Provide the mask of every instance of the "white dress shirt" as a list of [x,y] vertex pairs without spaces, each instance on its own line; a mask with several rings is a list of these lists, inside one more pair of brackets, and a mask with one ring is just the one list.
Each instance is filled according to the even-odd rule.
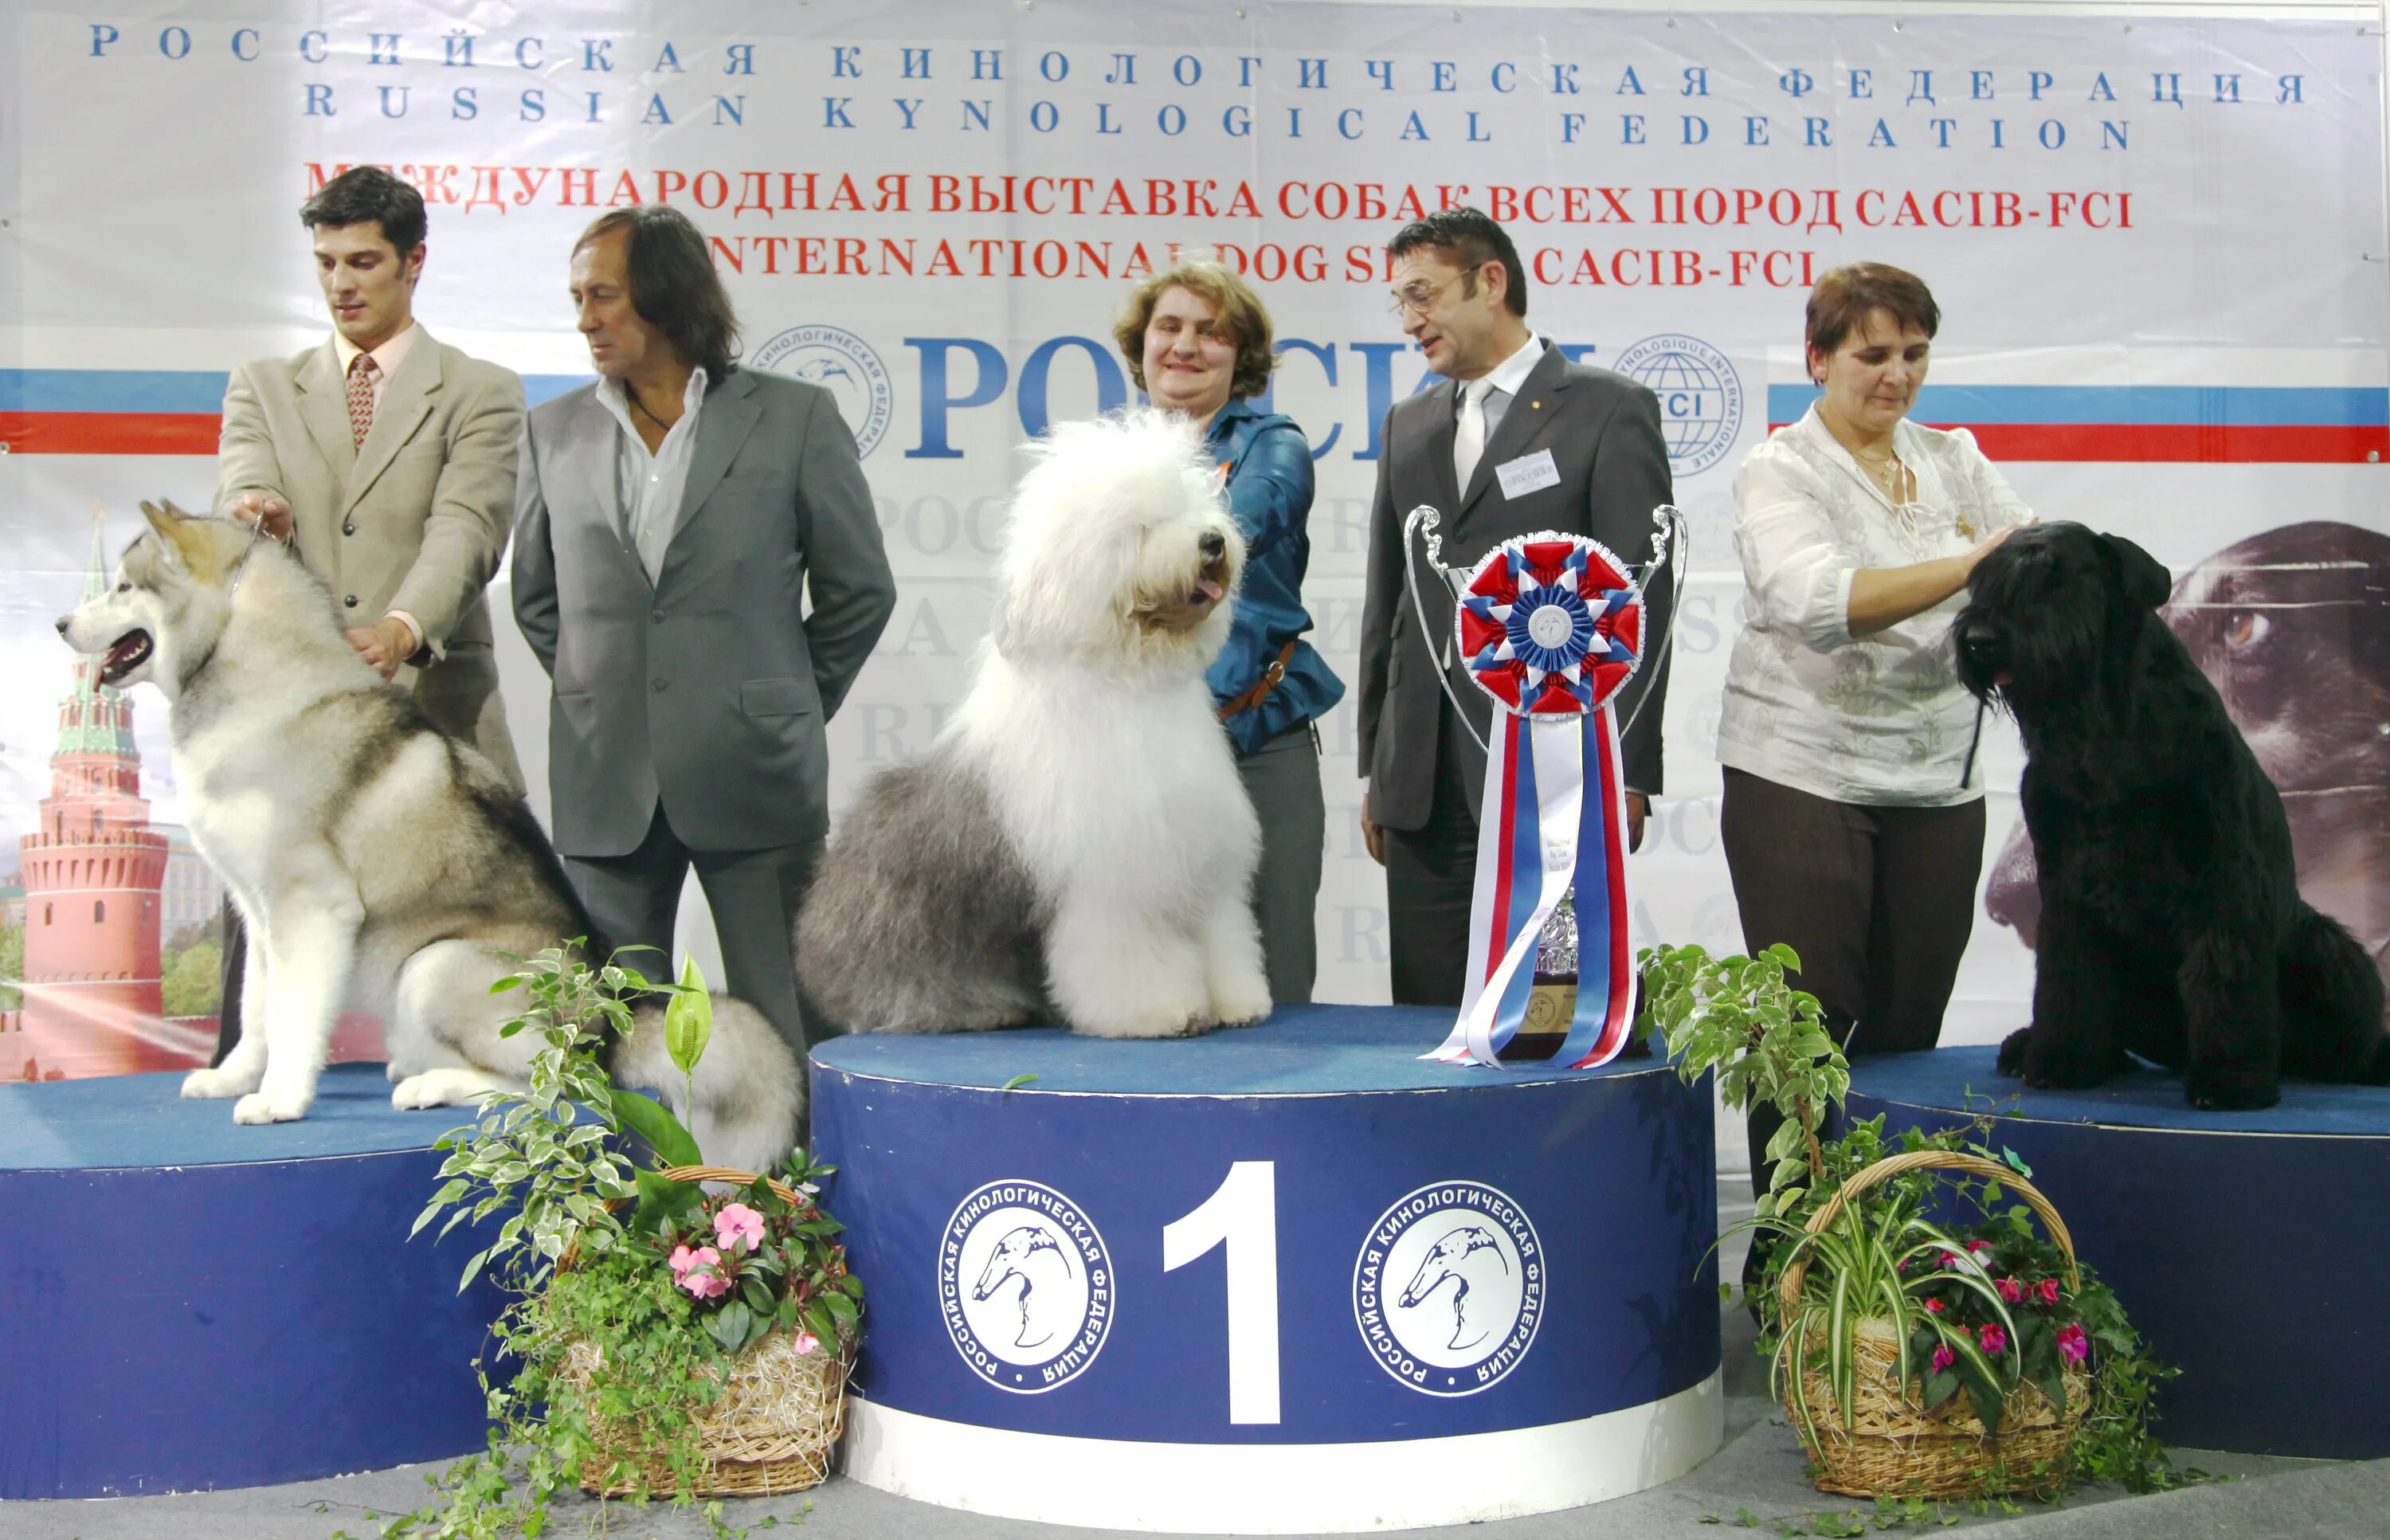
[[1866,805],[1954,806],[1982,794],[1981,754],[1966,773],[1979,722],[1976,705],[1957,680],[1950,625],[1965,600],[1964,591],[1909,619],[1857,639],[1850,633],[1848,609],[1854,574],[1965,554],[1992,532],[2032,516],[1965,429],[1943,431],[1902,420],[1895,430],[1895,449],[1914,478],[1914,501],[1896,505],[1824,426],[1814,408],[1751,450],[1737,475],[1735,544],[1746,581],[1746,617],[1730,656],[1716,751],[1723,764],[1831,800]]
[[616,419],[622,430],[617,485],[636,549],[651,583],[658,581],[665,553],[678,524],[701,410],[708,384],[707,371],[701,366],[692,370],[684,391],[682,414],[667,431],[656,450],[650,451],[633,422],[628,392],[621,380],[610,377],[599,381],[598,395]]

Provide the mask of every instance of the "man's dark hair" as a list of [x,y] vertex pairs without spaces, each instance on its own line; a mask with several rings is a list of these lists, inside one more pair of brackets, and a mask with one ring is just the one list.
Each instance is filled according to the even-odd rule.
[[1402,228],[1385,248],[1390,258],[1399,258],[1426,246],[1440,249],[1453,264],[1470,275],[1464,281],[1464,293],[1474,294],[1475,272],[1485,263],[1498,261],[1506,271],[1506,306],[1522,318],[1527,314],[1527,291],[1523,269],[1513,242],[1500,225],[1476,208],[1459,207],[1440,210]]
[[429,226],[421,195],[412,185],[378,166],[361,164],[329,180],[300,211],[302,223],[311,232],[320,227],[341,227],[369,222],[374,222],[403,260],[425,242]]
[[735,310],[711,259],[703,236],[681,212],[665,205],[645,204],[610,212],[598,218],[584,232],[573,248],[576,252],[617,230],[628,231],[626,256],[629,294],[636,314],[663,333],[683,361],[706,369],[710,381],[720,382],[732,370],[739,339]]

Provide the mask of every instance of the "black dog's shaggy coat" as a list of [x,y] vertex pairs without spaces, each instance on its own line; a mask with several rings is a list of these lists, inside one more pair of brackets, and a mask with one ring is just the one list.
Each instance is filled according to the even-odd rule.
[[2065,522],[2020,530],[1976,566],[1955,632],[1960,676],[1972,694],[2012,713],[2029,754],[2020,793],[2037,865],[2041,908],[2032,1023],[2002,1044],[1998,1068],[2036,1086],[2088,1087],[2123,1070],[2127,1051],[2184,1074],[2187,1098],[2203,1110],[2265,1108],[2278,1100],[2278,1076],[2390,1084],[2383,983],[2353,936],[2299,898],[2284,807],[2209,682],[2157,613],[2172,586],[2165,569],[2132,543]]

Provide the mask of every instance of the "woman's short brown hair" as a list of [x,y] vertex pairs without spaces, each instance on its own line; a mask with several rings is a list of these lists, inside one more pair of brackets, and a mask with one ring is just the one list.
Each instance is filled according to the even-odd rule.
[[1917,327],[1930,339],[1938,331],[1939,309],[1923,281],[1908,272],[1882,263],[1857,263],[1832,269],[1817,280],[1806,304],[1805,337],[1808,348],[1820,354],[1831,354],[1868,314],[1879,309],[1888,314],[1897,325]]
[[1230,389],[1232,398],[1254,397],[1266,390],[1276,363],[1271,319],[1258,296],[1231,268],[1214,259],[1189,258],[1139,282],[1112,334],[1138,390],[1148,390],[1143,369],[1144,336],[1154,309],[1168,289],[1182,288],[1212,305],[1237,351]]

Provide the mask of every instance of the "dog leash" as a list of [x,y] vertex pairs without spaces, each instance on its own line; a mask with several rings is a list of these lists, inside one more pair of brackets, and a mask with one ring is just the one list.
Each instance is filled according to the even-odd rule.
[[227,604],[236,596],[262,528],[262,519],[249,524],[249,540],[245,543],[242,554],[235,568],[226,590]]
[[1985,710],[1985,702],[1978,699],[1972,731],[1962,771],[1960,784],[1960,790],[1967,789],[1971,781],[1972,767],[1980,743],[1981,734]]

